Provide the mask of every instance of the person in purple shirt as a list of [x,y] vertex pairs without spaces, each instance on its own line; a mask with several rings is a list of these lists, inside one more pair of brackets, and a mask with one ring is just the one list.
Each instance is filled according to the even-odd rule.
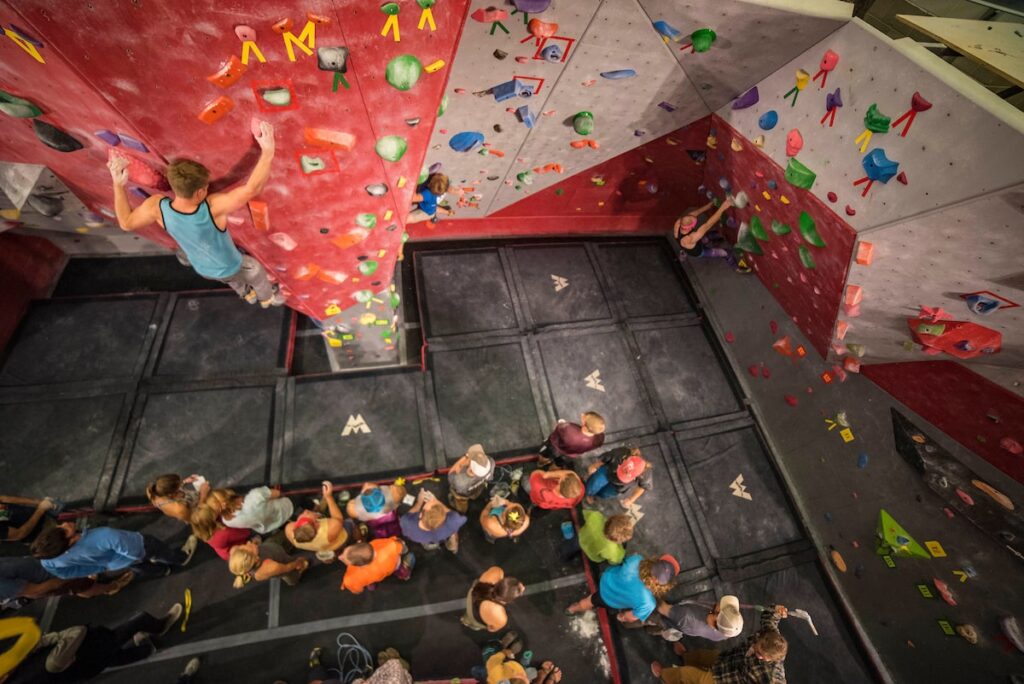
[[159,576],[170,574],[173,568],[187,564],[192,558],[183,551],[173,548],[158,539],[138,532],[108,528],[97,528],[78,533],[72,523],[64,523],[39,535],[30,547],[33,556],[42,559],[41,565],[49,574],[62,579],[73,579],[127,568],[140,575]]
[[579,424],[573,423],[560,419],[551,434],[539,450],[540,455],[539,466],[545,468],[572,469],[571,460],[604,444],[606,424],[604,418],[596,412],[589,411],[581,414]]
[[429,549],[435,548],[443,542],[446,548],[453,553],[458,552],[459,530],[467,521],[466,517],[450,509],[438,500],[432,493],[425,489],[421,489],[412,508],[400,518],[401,531],[404,537]]

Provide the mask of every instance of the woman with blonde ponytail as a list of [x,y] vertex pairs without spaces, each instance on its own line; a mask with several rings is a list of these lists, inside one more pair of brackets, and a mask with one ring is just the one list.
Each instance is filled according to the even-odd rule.
[[231,528],[224,525],[221,516],[226,506],[235,496],[231,490],[225,489],[217,489],[210,492],[204,503],[197,506],[190,517],[190,522],[194,535],[209,544],[220,558],[227,561],[232,547],[245,543],[254,533],[252,529],[242,528]]
[[297,584],[302,574],[309,567],[309,562],[304,558],[294,559],[286,553],[282,547],[272,542],[257,543],[249,542],[231,548],[228,560],[229,570],[235,575],[234,588],[241,588],[251,581],[265,581],[275,577],[281,577],[282,581],[291,586]]

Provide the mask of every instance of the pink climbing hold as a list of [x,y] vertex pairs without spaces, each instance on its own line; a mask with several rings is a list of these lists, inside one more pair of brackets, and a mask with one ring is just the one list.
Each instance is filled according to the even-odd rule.
[[958,606],[947,584],[943,581],[936,578],[933,578],[934,585],[939,592],[943,600],[948,604],[952,606]]
[[794,157],[802,150],[804,143],[802,136],[798,129],[793,129],[787,134],[786,141],[786,155],[790,157]]
[[959,488],[955,488],[955,492],[960,499],[966,504],[970,506],[976,505],[973,499],[970,495]]
[[769,379],[771,375],[770,369],[766,366],[761,365],[761,377],[765,379]]
[[856,373],[860,373],[861,362],[856,358],[852,356],[848,356],[843,359],[843,367],[847,372]]
[[896,179],[900,184],[908,185],[908,180],[907,176],[905,172],[901,171],[896,177]]
[[793,407],[797,406],[798,402],[797,396],[789,395],[784,395],[784,399],[786,403]]
[[851,207],[850,205],[846,205],[845,208],[845,212],[847,216],[851,216],[851,217],[856,215],[856,210]]
[[955,515],[953,511],[947,507],[944,507],[943,510],[946,515],[949,519],[952,519]]
[[239,40],[244,43],[254,41],[256,40],[256,33],[254,29],[246,25],[238,25],[234,27],[234,31]]
[[728,343],[732,343],[735,341],[735,337],[733,333],[729,331],[725,333],[725,341]]
[[464,94],[467,92],[466,89],[462,88],[455,88],[454,91],[457,94]]
[[748,371],[752,377],[756,378],[759,374],[759,367],[757,364],[753,364],[748,367]]
[[1014,455],[1021,455],[1024,451],[1024,447],[1016,440],[1010,437],[1005,437],[1000,440],[1000,447]]
[[514,58],[516,62],[524,64],[529,62],[531,58],[524,56],[518,56]]
[[829,191],[827,194],[827,198],[830,202],[834,203],[838,201],[838,196],[835,192]]

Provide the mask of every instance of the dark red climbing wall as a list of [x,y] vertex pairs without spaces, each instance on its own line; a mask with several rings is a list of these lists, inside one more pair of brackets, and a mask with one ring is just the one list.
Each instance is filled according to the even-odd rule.
[[[807,191],[790,185],[785,179],[784,170],[746,138],[736,132],[719,117],[715,116],[711,125],[716,147],[707,151],[705,185],[719,196],[725,195],[718,181],[723,177],[730,182],[734,193],[743,190],[751,200],[745,209],[732,209],[737,227],[742,220],[749,224],[753,216],[759,216],[769,236],[769,240],[759,242],[764,255],[750,257],[757,275],[807,337],[817,351],[824,357],[830,345],[856,236],[855,232],[827,206]],[[818,232],[826,244],[822,249],[803,242],[798,229],[800,215],[804,210],[814,219]],[[814,270],[803,267],[798,251],[799,245],[806,245],[816,264]],[[774,234],[770,227],[773,218],[790,226],[792,232],[783,236]],[[738,231],[734,228],[726,231],[734,241]],[[742,151],[732,149],[734,139]],[[768,185],[774,180],[775,190]]]
[[64,264],[64,254],[50,242],[42,238],[6,233],[0,235],[0,320],[0,354],[16,329],[31,299],[45,297],[54,283]]
[[974,372],[964,365],[953,361],[919,361],[912,362],[864,365],[861,372],[904,404],[966,447],[1018,481],[1024,483],[1024,456],[1014,454],[1000,444],[1007,438],[1024,445],[1024,399]]
[[[189,0],[172,3],[143,3],[121,0],[60,6],[15,0],[16,15],[8,18],[43,41],[47,64],[39,64],[15,45],[4,45],[4,77],[21,95],[61,110],[56,122],[82,139],[88,149],[62,156],[43,147],[19,149],[16,160],[46,163],[100,207],[109,207],[104,143],[90,133],[101,129],[124,130],[146,143],[159,159],[194,157],[209,167],[221,185],[245,179],[258,153],[250,133],[250,117],[255,113],[276,125],[277,152],[271,181],[261,199],[269,207],[269,229],[257,230],[245,211],[236,214],[231,229],[237,241],[269,267],[292,296],[291,305],[319,319],[333,303],[346,310],[361,296],[387,288],[401,239],[404,214],[408,210],[469,0],[447,0],[432,9],[437,31],[417,30],[421,10],[415,2],[400,2],[400,43],[379,34],[387,19],[377,4],[347,0],[313,0],[306,4],[245,0],[224,6]],[[295,37],[305,28],[307,11],[331,20],[315,27],[315,46],[347,46],[351,52],[345,86],[332,91],[333,73],[317,69],[316,58],[294,48],[295,62],[288,59],[283,36],[271,29],[282,18],[291,18]],[[357,139],[351,152],[337,151],[329,173],[304,175],[298,166],[306,127],[319,127],[351,134]],[[206,80],[232,55],[241,56],[243,46],[233,29],[239,24],[253,27],[266,64],[250,55],[248,69],[237,82],[223,89]],[[424,66],[442,59],[445,65],[434,73],[424,73],[412,90],[402,92],[385,83],[385,65],[403,53],[417,57]],[[259,113],[253,85],[290,84],[296,108]],[[401,135],[409,149],[398,163],[383,161],[373,150],[378,137]],[[205,105],[221,95],[232,99],[235,108],[212,126],[196,118]],[[377,226],[359,241],[356,220],[358,214],[374,214]],[[363,189],[371,183],[387,183],[391,191],[385,197],[372,197]],[[361,274],[360,263],[373,260],[380,264],[373,274]],[[73,64],[77,74],[61,62],[60,54]]]
[[707,117],[570,177],[482,219],[447,219],[435,224],[426,223],[412,224],[408,229],[412,239],[455,239],[501,236],[556,235],[607,233],[657,234],[668,232],[674,217],[698,201],[697,190],[703,179],[704,163],[693,158],[703,153],[711,119]]

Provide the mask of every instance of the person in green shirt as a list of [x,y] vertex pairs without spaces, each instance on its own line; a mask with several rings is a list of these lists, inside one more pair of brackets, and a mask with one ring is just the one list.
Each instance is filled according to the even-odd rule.
[[605,562],[615,565],[621,564],[625,556],[624,544],[632,538],[634,527],[634,520],[628,515],[620,514],[607,517],[598,510],[583,509],[584,524],[579,531],[579,536],[566,541],[562,556],[565,561],[569,561],[582,551],[592,562],[599,563]]

